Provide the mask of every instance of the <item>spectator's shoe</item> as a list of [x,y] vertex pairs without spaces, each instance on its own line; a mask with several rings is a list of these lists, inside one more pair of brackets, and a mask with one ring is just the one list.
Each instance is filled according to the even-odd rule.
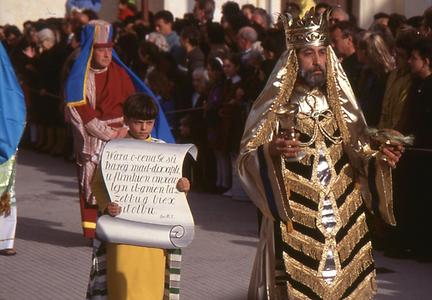
[[233,196],[232,191],[232,189],[229,189],[229,190],[223,193],[222,196],[228,197],[232,197]]
[[231,189],[228,187],[219,186],[217,187],[216,188],[216,193],[221,195],[225,193]]
[[3,256],[12,256],[17,254],[16,250],[12,248],[7,248],[9,249],[4,249],[0,250],[0,255]]

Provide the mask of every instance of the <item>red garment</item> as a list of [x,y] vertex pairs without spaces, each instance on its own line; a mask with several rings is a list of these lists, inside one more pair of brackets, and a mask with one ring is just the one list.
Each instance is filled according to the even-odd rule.
[[76,107],[77,110],[84,124],[86,124],[95,118],[102,120],[108,120],[118,118],[123,116],[122,106],[127,97],[131,95],[135,92],[134,86],[129,76],[123,68],[113,62],[109,66],[107,71],[95,75],[96,95],[96,105],[95,110],[88,104]]
[[124,8],[119,8],[118,13],[118,20],[123,21],[128,17],[133,17],[135,14],[135,12],[127,6]]
[[[109,124],[102,122],[119,118],[123,116],[123,111],[122,106],[128,96],[135,93],[135,88],[127,72],[113,61],[105,72],[94,74],[95,94],[95,109],[88,103],[84,105],[76,107],[76,111],[79,115],[75,122],[83,123],[85,132],[78,131],[78,137],[75,141],[81,141],[82,145],[77,142],[76,147],[79,148],[77,155],[80,164],[78,176],[80,185],[80,202],[83,232],[85,237],[94,238],[97,215],[97,206],[92,205],[90,200],[92,199],[88,184],[91,179],[97,163],[95,159],[94,155],[99,153],[104,142],[119,136],[122,130],[115,130],[114,127],[120,127],[124,124],[119,123],[115,124]],[[81,125],[75,125],[78,129]]]

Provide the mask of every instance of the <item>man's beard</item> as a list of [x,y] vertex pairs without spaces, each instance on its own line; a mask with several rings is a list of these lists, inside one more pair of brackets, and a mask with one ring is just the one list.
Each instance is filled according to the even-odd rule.
[[[324,67],[324,70],[321,66],[317,65],[311,69],[306,71],[303,69],[301,69],[299,75],[309,87],[313,88],[318,87],[322,87],[326,82],[326,71]],[[313,73],[317,71],[321,71],[321,73],[319,74],[315,74]]]

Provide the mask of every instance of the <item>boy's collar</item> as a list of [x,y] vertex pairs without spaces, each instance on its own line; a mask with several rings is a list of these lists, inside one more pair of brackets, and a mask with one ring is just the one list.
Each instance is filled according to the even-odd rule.
[[[133,136],[130,132],[131,131],[128,131],[127,136],[128,138],[137,139],[137,138]],[[152,137],[150,133],[149,136],[143,141],[150,142],[152,141]]]

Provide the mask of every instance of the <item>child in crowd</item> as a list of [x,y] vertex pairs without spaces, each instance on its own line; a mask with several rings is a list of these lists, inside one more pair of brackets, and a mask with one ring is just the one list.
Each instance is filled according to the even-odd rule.
[[228,157],[224,152],[221,127],[222,123],[220,112],[223,100],[223,96],[225,76],[223,69],[223,60],[217,57],[209,59],[207,66],[208,75],[210,82],[208,95],[206,103],[204,105],[204,116],[207,127],[207,140],[209,148],[214,153],[216,164],[216,182],[215,184],[217,192],[226,192],[230,187],[230,172],[231,166]]
[[[171,277],[165,272],[172,272],[174,266],[178,270],[180,261],[180,249],[168,250],[127,245],[106,243],[106,291],[109,299],[164,299],[165,279]],[[124,114],[124,122],[129,128],[126,138],[141,140],[144,142],[165,143],[161,140],[152,138],[151,134],[159,110],[157,104],[148,96],[144,94],[136,94],[129,97],[124,104],[123,108]],[[97,201],[100,211],[113,217],[121,213],[122,208],[116,202],[110,202],[103,183],[101,172],[97,172],[92,184],[92,189]],[[182,177],[177,184],[177,189],[181,192],[188,192],[190,188],[189,179]],[[178,293],[178,285],[176,285],[175,293]],[[91,283],[88,291],[91,293]],[[173,265],[173,258],[177,258]],[[171,287],[169,292],[173,293]]]
[[246,198],[246,195],[242,191],[237,169],[237,159],[239,151],[241,137],[243,133],[245,120],[246,120],[245,95],[242,78],[239,74],[241,62],[239,54],[232,54],[223,59],[223,68],[226,78],[224,85],[223,99],[221,108],[219,112],[222,120],[221,133],[222,131],[222,139],[224,147],[224,153],[231,165],[230,180],[231,178],[231,188],[222,195],[235,198]]

